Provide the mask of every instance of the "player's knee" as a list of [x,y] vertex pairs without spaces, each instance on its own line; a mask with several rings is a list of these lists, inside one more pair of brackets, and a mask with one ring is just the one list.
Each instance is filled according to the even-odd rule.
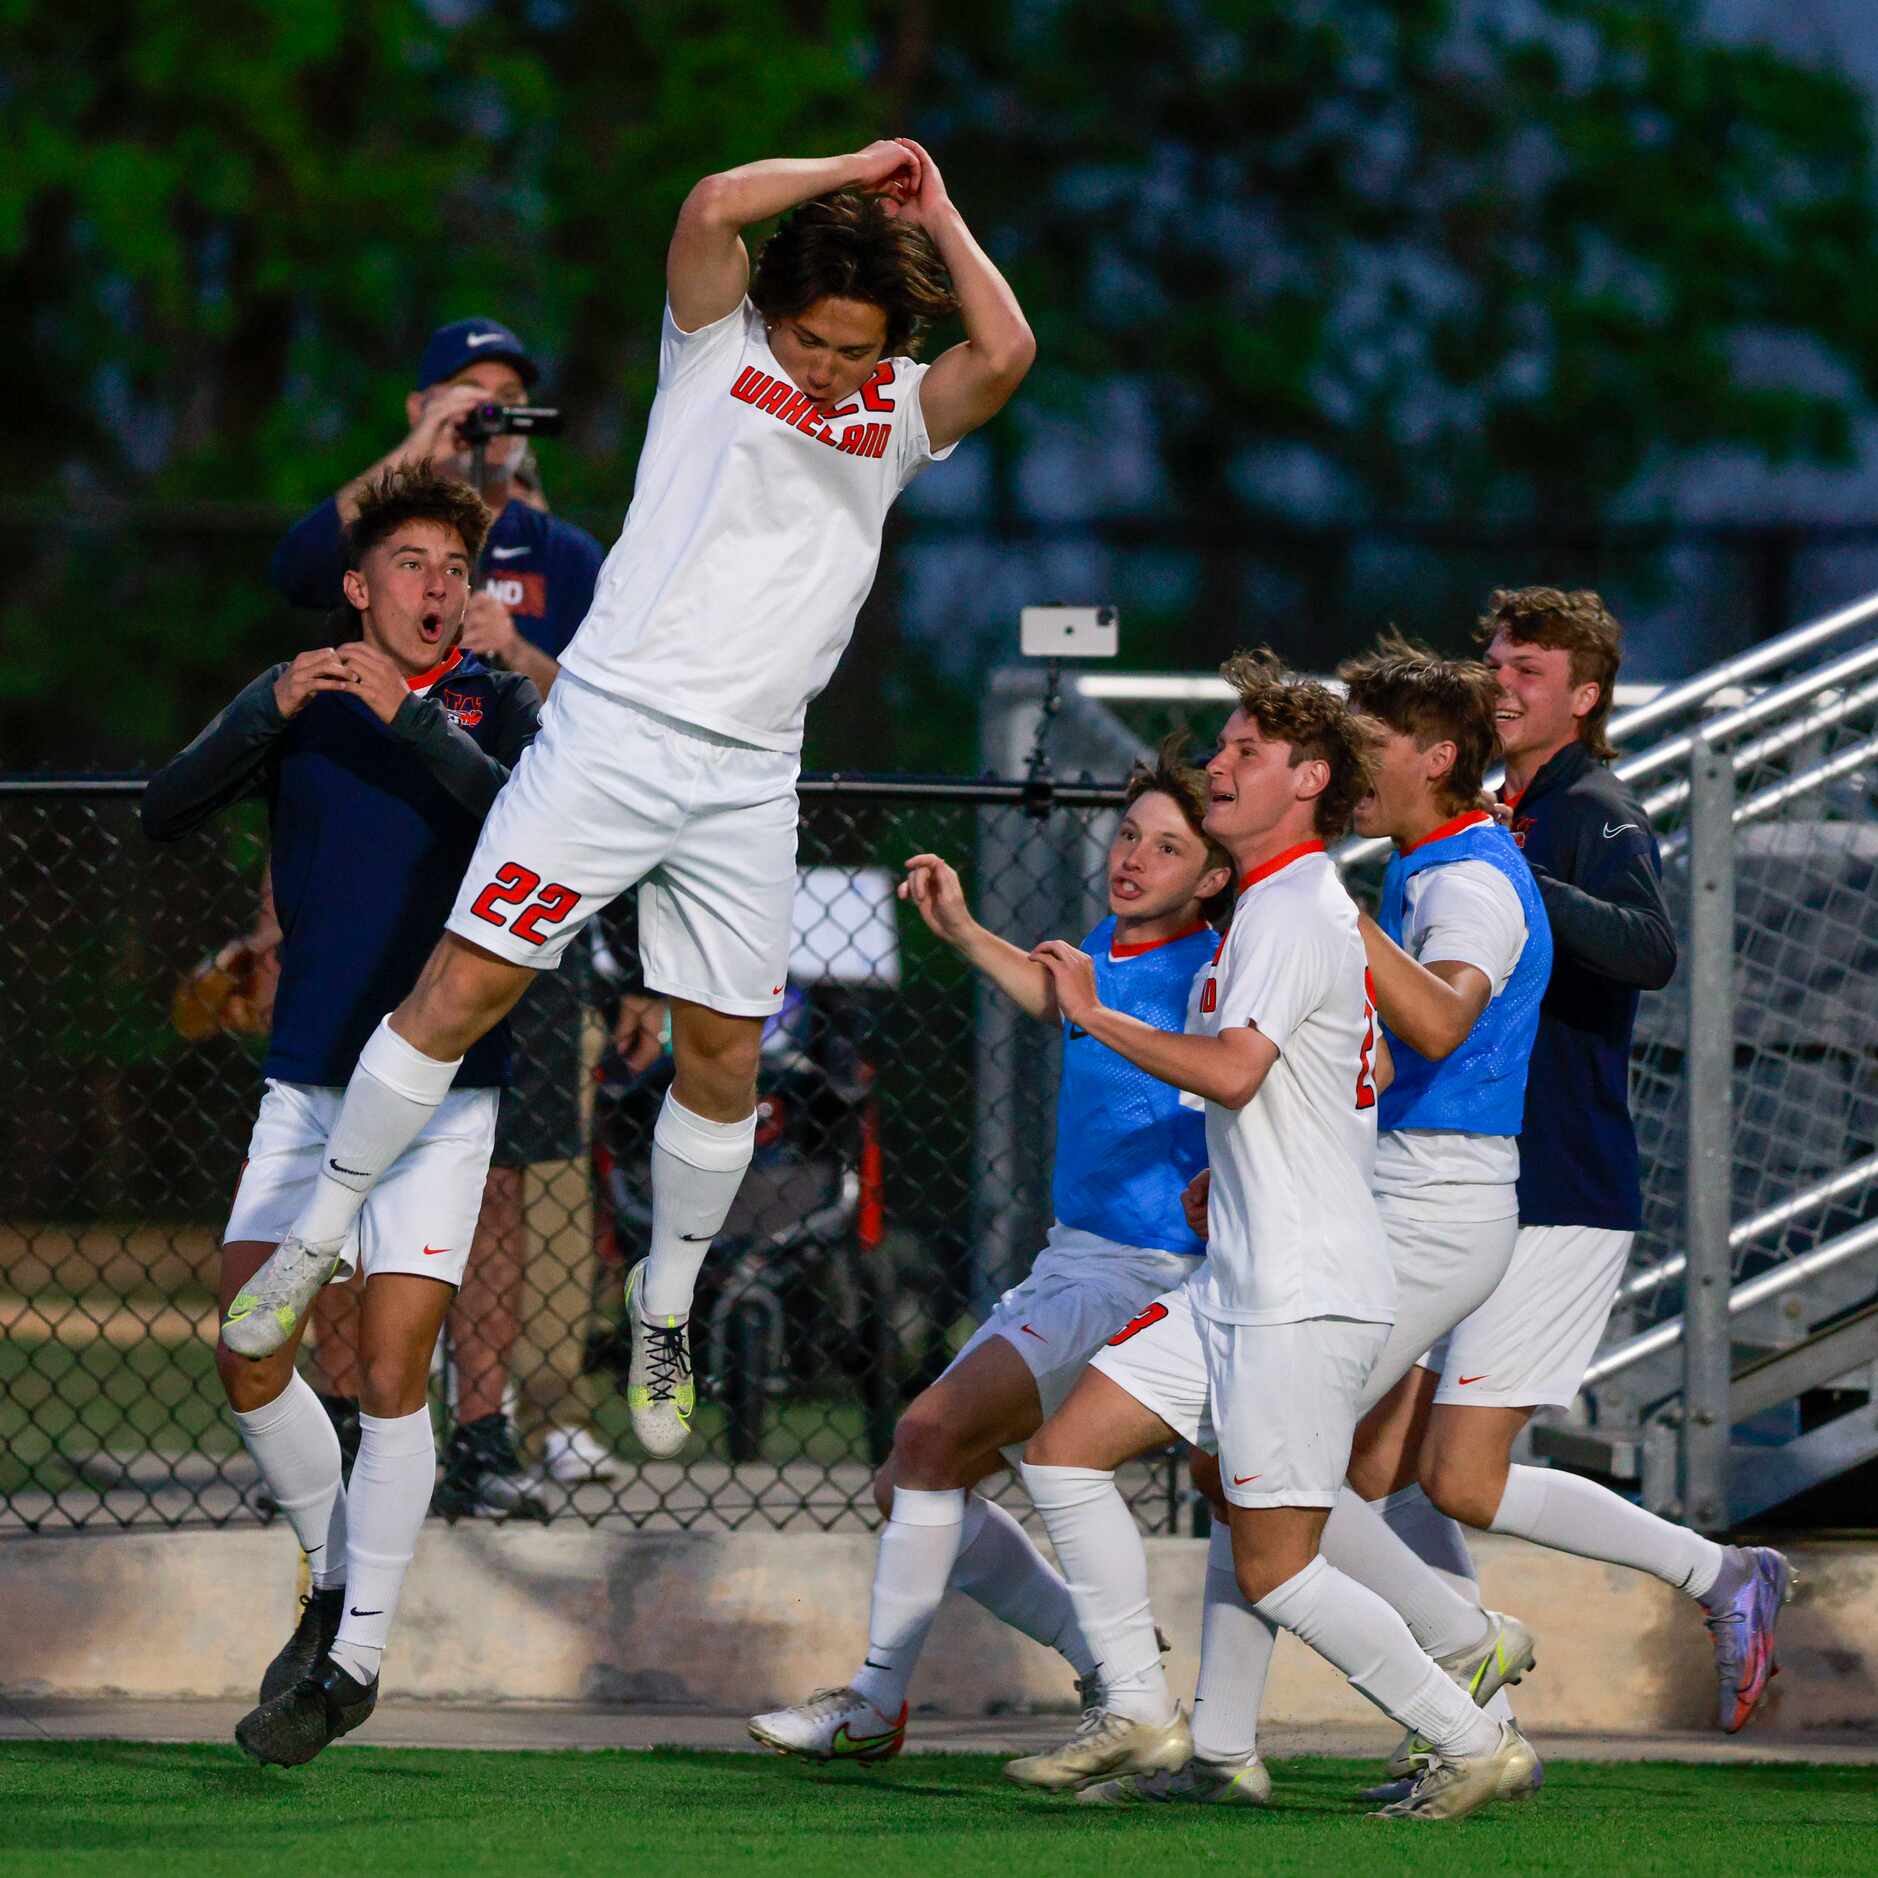
[[1490,1495],[1484,1483],[1457,1457],[1436,1452],[1422,1455],[1418,1470],[1418,1480],[1424,1494],[1439,1511],[1464,1524],[1480,1529],[1488,1528],[1497,1509],[1497,1495]]
[[424,1406],[427,1396],[428,1366],[415,1375],[410,1360],[401,1352],[368,1354],[361,1359],[359,1374],[359,1400],[362,1413],[381,1419],[400,1418]]
[[1045,1422],[1026,1444],[1022,1457],[1025,1464],[1036,1466],[1079,1466],[1087,1464],[1086,1456],[1077,1454],[1074,1438],[1068,1438],[1055,1420]]
[[1388,1457],[1374,1449],[1357,1448],[1352,1454],[1347,1476],[1348,1484],[1359,1497],[1367,1501],[1377,1501],[1393,1491],[1397,1483],[1392,1477],[1395,1470],[1389,1464]]
[[962,1483],[956,1479],[960,1459],[957,1440],[941,1415],[925,1409],[917,1401],[902,1417],[894,1433],[893,1476],[900,1484],[917,1489],[942,1490]]
[[878,1469],[873,1479],[872,1488],[875,1505],[883,1517],[891,1517],[895,1478],[893,1464],[891,1460]]
[[276,1359],[250,1360],[218,1343],[215,1353],[217,1373],[230,1408],[239,1413],[254,1412],[277,1398],[287,1386],[292,1367]]
[[1236,1545],[1234,1559],[1235,1574],[1240,1592],[1247,1602],[1255,1605],[1294,1575],[1294,1571],[1281,1562],[1260,1553],[1247,1554]]

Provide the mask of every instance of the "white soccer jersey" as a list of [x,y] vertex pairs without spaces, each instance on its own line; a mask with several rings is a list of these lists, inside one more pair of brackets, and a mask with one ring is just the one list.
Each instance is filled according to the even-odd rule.
[[[1510,880],[1489,862],[1464,860],[1422,870],[1406,881],[1402,946],[1421,963],[1451,961],[1474,966],[1488,978],[1492,997],[1499,997],[1519,960],[1528,936],[1523,906]],[[1432,1186],[1444,1188],[1443,1203],[1468,1218],[1499,1217],[1518,1211],[1513,1186],[1519,1171],[1518,1139],[1511,1136],[1415,1129],[1388,1132],[1378,1140],[1375,1191],[1402,1198],[1427,1197]]]
[[1369,1067],[1377,1034],[1356,910],[1319,841],[1277,856],[1245,877],[1228,935],[1202,989],[1196,1026],[1207,1035],[1254,1025],[1281,1053],[1254,1098],[1241,1111],[1207,1105],[1207,1136],[1211,1169],[1208,1258],[1193,1282],[1195,1308],[1214,1321],[1266,1325],[1329,1315],[1387,1324],[1394,1315],[1394,1283],[1385,1234],[1370,1189],[1376,1142],[1375,1102]]
[[769,348],[763,319],[749,301],[709,326],[686,334],[665,309],[658,383],[623,532],[604,563],[589,614],[560,660],[567,670],[604,691],[699,727],[774,751],[799,750],[807,705],[826,686],[877,571],[884,516],[918,470],[951,452],[931,450],[918,393],[927,366],[903,357],[885,360],[860,392],[827,417],[789,380]]

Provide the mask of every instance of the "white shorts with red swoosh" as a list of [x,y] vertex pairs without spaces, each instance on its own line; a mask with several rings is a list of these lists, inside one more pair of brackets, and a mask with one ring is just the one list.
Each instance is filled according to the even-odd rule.
[[[460,1286],[478,1219],[495,1135],[498,1089],[452,1090],[415,1140],[370,1191],[345,1252],[340,1278],[354,1271],[409,1273]],[[277,1244],[288,1234],[313,1187],[345,1090],[268,1080],[223,1239]]]

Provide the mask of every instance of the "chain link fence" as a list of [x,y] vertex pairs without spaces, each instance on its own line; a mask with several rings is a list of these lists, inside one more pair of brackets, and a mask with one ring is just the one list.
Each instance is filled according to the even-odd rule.
[[[765,1037],[755,1164],[702,1277],[692,1325],[701,1401],[695,1438],[678,1462],[646,1462],[627,1432],[621,1282],[650,1222],[646,1158],[671,1059],[634,1074],[612,1042],[623,965],[630,985],[631,914],[609,915],[517,1013],[517,1059],[470,1265],[440,1346],[434,1393],[443,1458],[436,1510],[455,1516],[624,1518],[639,1526],[827,1528],[876,1518],[870,1483],[901,1406],[942,1370],[998,1289],[1020,1276],[1046,1231],[1057,1039],[1029,1023],[987,1027],[996,1000],[892,893],[905,857],[929,849],[962,862],[979,903],[1017,937],[1080,936],[1102,909],[1081,868],[1104,848],[1116,792],[1084,789],[1031,817],[1014,786],[805,781],[795,947],[785,1008]],[[255,928],[267,849],[258,810],[157,849],[137,829],[135,779],[0,780],[0,1010],[11,1073],[0,1119],[0,1531],[228,1524],[272,1511],[226,1413],[213,1363],[219,1242],[261,1091],[269,974],[234,967],[235,990],[207,968],[225,944]],[[322,1293],[300,1362],[348,1435],[356,1293],[341,1285]],[[1144,1520],[1165,1528],[1183,1504],[1170,1460],[1139,1467],[1132,1483]]]

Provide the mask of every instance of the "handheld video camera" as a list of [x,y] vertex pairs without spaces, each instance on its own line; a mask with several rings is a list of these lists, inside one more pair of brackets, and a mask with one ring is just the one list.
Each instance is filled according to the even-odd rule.
[[459,422],[457,428],[463,442],[472,445],[485,444],[494,437],[515,434],[534,436],[549,436],[561,434],[564,416],[558,408],[505,405],[491,401],[473,407]]

